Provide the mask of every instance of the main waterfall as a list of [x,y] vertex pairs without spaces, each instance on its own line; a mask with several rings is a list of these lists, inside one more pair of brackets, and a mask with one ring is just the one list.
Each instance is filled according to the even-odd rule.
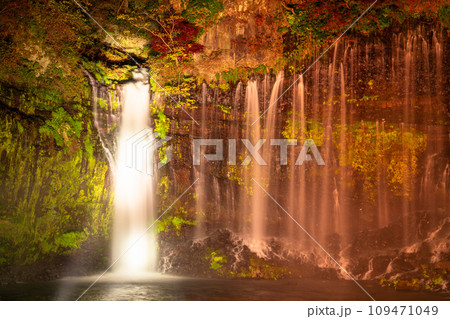
[[115,179],[115,208],[113,242],[113,261],[117,261],[113,268],[117,272],[129,274],[156,270],[157,262],[156,245],[152,228],[147,231],[150,220],[154,219],[154,176],[147,171],[146,154],[140,152],[134,145],[130,145],[133,137],[143,135],[140,139],[140,145],[151,143],[152,138],[150,124],[149,103],[150,102],[148,76],[144,70],[138,70],[133,73],[133,80],[123,85],[122,96],[123,101],[118,142],[118,150],[116,156]]

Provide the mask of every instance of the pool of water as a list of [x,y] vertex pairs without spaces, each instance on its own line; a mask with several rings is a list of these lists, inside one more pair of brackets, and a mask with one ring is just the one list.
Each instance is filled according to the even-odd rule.
[[[323,300],[371,300],[354,282],[347,280],[338,280],[334,281],[305,279],[272,281],[262,280],[227,280],[191,278],[161,275],[151,275],[132,278],[124,278],[108,275],[101,279],[82,296],[81,300],[191,300],[310,300],[318,301]],[[76,300],[92,283],[97,277],[86,277],[68,278],[60,280],[47,282],[15,284],[0,287],[0,300]],[[380,287],[376,281],[360,281],[361,285],[377,300],[450,300],[450,296],[446,294],[406,291],[396,291],[392,289]]]

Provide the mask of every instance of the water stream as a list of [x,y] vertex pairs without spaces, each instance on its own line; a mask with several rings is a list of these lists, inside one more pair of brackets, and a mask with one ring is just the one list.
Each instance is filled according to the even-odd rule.
[[149,119],[150,111],[149,104],[150,100],[148,79],[145,70],[134,71],[132,80],[122,86],[122,108],[120,126],[118,137],[118,150],[116,155],[115,182],[115,207],[112,252],[112,260],[117,261],[113,268],[116,273],[134,274],[138,272],[155,271],[157,266],[157,254],[154,228],[147,230],[148,225],[155,219],[154,186],[155,175],[150,160],[147,156],[148,148],[154,140]]

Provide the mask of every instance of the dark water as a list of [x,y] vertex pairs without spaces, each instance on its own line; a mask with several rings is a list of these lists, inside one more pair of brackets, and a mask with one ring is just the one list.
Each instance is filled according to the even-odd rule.
[[[188,278],[156,275],[151,277],[135,279],[122,279],[109,277],[101,279],[80,300],[221,300],[318,300],[371,300],[354,282],[345,280],[330,281],[306,279],[273,281],[253,280],[227,280]],[[0,300],[76,300],[97,277],[81,277],[48,282],[16,284],[0,287]],[[369,281],[360,281],[361,285],[377,300],[450,300],[450,296],[445,294],[405,291],[396,291],[392,289],[380,287],[377,282]]]

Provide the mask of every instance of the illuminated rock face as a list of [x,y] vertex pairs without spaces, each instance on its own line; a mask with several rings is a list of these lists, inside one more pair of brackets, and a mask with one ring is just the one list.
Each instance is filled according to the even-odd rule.
[[282,56],[283,50],[283,41],[282,34],[278,29],[282,26],[283,22],[276,18],[280,4],[274,1],[264,1],[228,1],[224,3],[224,10],[219,14],[220,20],[216,25],[206,29],[199,41],[204,47],[204,53],[195,55],[197,73],[209,79],[213,79],[215,74],[223,70],[241,67],[248,68],[255,68],[262,65],[271,66],[275,65],[277,60]]
[[[160,233],[160,266],[166,270],[183,270],[182,258],[197,258],[200,264],[206,257],[200,253],[207,248],[208,238],[223,228],[232,233],[230,253],[237,253],[235,260],[250,260],[248,249],[260,257],[297,256],[321,268],[334,268],[333,263],[325,258],[316,261],[318,247],[311,236],[335,258],[349,267],[350,271],[361,277],[373,278],[394,270],[398,251],[405,262],[420,250],[423,262],[438,261],[447,249],[435,232],[445,226],[444,212],[448,209],[448,143],[442,120],[445,116],[447,93],[444,89],[449,67],[443,59],[449,44],[441,28],[422,25],[412,25],[384,32],[382,36],[342,40],[304,74],[281,73],[251,76],[248,80],[228,83],[226,90],[203,83],[196,92],[198,108],[190,110],[198,125],[180,112],[173,112],[170,134],[174,137],[174,147],[178,152],[176,159],[162,171],[177,188],[177,194],[198,178],[192,201],[185,200],[183,208],[170,213],[183,225],[170,235],[170,230]],[[129,233],[114,236],[115,248],[128,244],[136,233],[130,221],[124,221],[122,211],[127,216],[136,216],[140,228],[150,220],[137,214],[141,210],[126,203],[128,199],[151,215],[153,210],[151,180],[132,182],[133,187],[127,188],[131,181],[116,183],[118,197],[115,222]],[[132,131],[146,127],[149,114],[135,110],[127,113],[126,107],[137,107],[142,99],[148,101],[149,97],[137,89],[138,81],[123,85],[121,91],[120,137],[129,118],[136,122]],[[209,162],[202,160],[200,167],[192,165],[192,138],[224,139],[224,162]],[[326,165],[320,166],[313,160],[294,165],[305,139],[313,139]],[[249,165],[242,165],[248,153],[241,139],[250,139],[253,145],[260,137],[268,140],[259,152],[268,165],[259,167],[253,158]],[[135,252],[135,256],[145,257],[140,267],[138,257],[123,269],[139,270],[155,268],[155,251],[149,240],[139,251],[151,252],[149,257]],[[297,146],[289,146],[287,165],[280,165],[280,150],[270,145],[270,139],[298,139]],[[230,139],[236,139],[236,165],[226,165]],[[140,183],[148,188],[144,195],[142,187],[132,188]],[[175,257],[181,248],[189,252]],[[197,247],[189,240],[204,242]],[[147,199],[139,203],[134,196]],[[277,201],[286,211],[282,210],[273,200]],[[202,251],[195,253],[193,246]],[[238,255],[245,251],[246,257]],[[180,243],[179,238],[188,239]],[[118,148],[120,159],[120,139]],[[265,111],[264,116],[256,120]]]
[[[243,240],[245,245],[262,256],[269,256],[273,239],[288,251],[312,260],[317,252],[317,244],[251,180],[256,179],[277,202],[334,257],[349,265],[352,272],[369,279],[389,271],[388,264],[398,250],[406,261],[419,249],[435,251],[434,257],[424,254],[428,261],[440,259],[445,248],[432,232],[445,227],[444,211],[448,210],[448,144],[444,122],[448,93],[444,90],[449,66],[443,59],[449,44],[442,28],[422,25],[412,25],[384,32],[382,36],[343,40],[301,77],[297,74],[285,76],[280,82],[275,75],[255,76],[246,81],[231,83],[228,91],[203,85],[201,101],[206,101],[193,115],[207,120],[199,128],[193,125],[189,131],[177,127],[171,132],[187,144],[191,138],[220,138],[237,140],[237,166],[227,166],[225,162],[202,162],[203,180],[207,181],[202,192],[207,203],[200,217],[193,214],[201,223],[203,238],[224,227]],[[277,138],[314,139],[325,162],[325,166],[318,166],[314,160],[295,167],[292,163],[297,158],[288,156],[288,165],[279,165],[279,151],[264,147],[259,151],[269,166],[241,165],[247,154],[240,138],[254,138]],[[248,121],[256,104],[261,113],[274,102],[273,92],[279,95],[290,88],[254,127]],[[176,163],[170,163],[170,172],[174,178],[187,175]],[[298,155],[303,142],[289,148],[289,152]],[[184,148],[182,158],[192,159],[190,148]],[[319,262],[321,267],[334,267],[326,258]],[[223,106],[231,108],[224,111]]]

